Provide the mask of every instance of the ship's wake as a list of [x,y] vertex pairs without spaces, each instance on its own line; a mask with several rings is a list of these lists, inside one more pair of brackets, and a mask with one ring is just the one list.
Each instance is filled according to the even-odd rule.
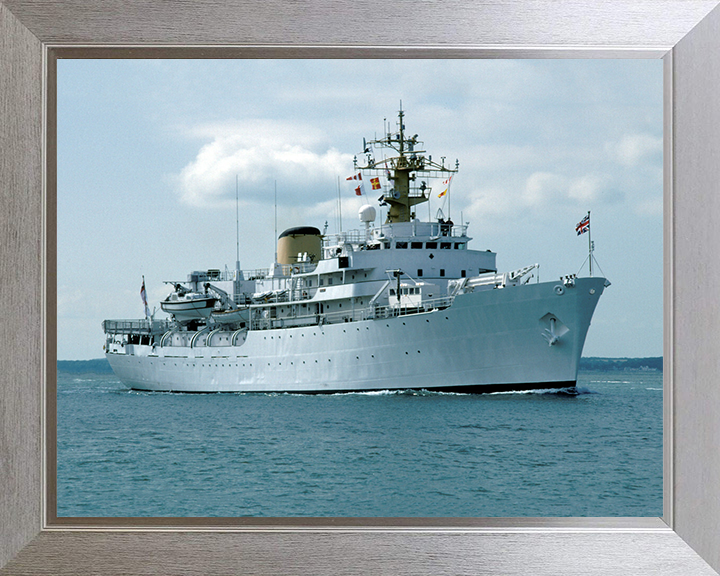
[[588,394],[599,394],[597,392],[585,387],[564,387],[566,388],[541,389],[518,391],[503,391],[490,393],[490,395],[545,395],[568,396],[578,396]]

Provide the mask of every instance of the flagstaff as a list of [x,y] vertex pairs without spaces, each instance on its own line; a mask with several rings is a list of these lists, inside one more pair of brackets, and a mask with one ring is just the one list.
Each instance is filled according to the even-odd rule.
[[589,261],[589,274],[591,278],[593,275],[592,269],[593,255],[593,249],[594,247],[591,239],[590,226],[590,210],[587,214],[576,226],[576,231],[577,235],[581,235],[588,231],[588,250],[589,252],[587,260]]
[[591,229],[589,224],[590,220],[590,212],[589,210],[587,216],[588,224],[588,228],[587,226],[588,231],[589,253],[589,276],[592,277],[593,275],[592,265],[593,259],[593,245],[591,239]]

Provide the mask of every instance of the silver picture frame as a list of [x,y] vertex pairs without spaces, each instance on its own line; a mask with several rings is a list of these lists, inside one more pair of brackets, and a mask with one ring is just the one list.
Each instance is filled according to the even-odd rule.
[[[720,11],[717,0],[607,1],[478,1],[363,3],[312,1],[301,3],[242,1],[180,3],[109,0],[72,0],[40,3],[29,0],[0,0],[0,319],[0,574],[197,574],[596,574],[711,575],[720,569],[720,363],[720,339],[716,335],[720,312],[714,291],[720,271],[714,266],[719,233],[712,217],[719,211],[720,147],[720,55]],[[371,519],[335,518],[299,519],[59,519],[54,515],[55,243],[55,64],[58,57],[439,58],[609,58],[663,58],[665,78],[664,343],[664,512],[662,518]]]

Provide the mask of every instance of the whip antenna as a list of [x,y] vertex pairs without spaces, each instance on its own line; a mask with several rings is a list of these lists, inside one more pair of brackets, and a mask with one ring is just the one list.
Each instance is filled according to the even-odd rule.
[[240,236],[239,229],[239,177],[236,173],[236,243],[236,271],[240,269],[239,252],[239,240]]

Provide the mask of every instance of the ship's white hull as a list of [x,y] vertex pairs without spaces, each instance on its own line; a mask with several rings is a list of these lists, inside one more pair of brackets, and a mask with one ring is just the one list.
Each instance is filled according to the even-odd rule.
[[131,389],[182,392],[266,392],[321,393],[399,389],[414,389],[483,391],[565,387],[575,385],[580,356],[593,312],[604,287],[604,278],[581,278],[572,287],[555,282],[508,287],[458,295],[450,308],[430,312],[354,322],[281,329],[251,331],[236,340],[239,345],[207,347],[128,345],[120,353],[110,352],[106,356],[117,376]]

